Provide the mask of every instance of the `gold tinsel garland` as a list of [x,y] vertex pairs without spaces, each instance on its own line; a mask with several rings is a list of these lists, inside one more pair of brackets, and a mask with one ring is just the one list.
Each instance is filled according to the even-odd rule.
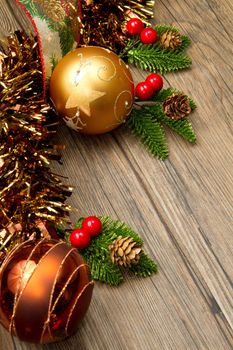
[[129,18],[137,16],[141,18],[145,23],[149,23],[149,21],[153,16],[154,0],[140,0],[136,1],[132,0],[88,0],[81,1],[81,11],[80,20],[82,24],[81,29],[81,44],[90,45],[97,45],[111,49],[118,53],[126,46],[128,38],[124,29],[124,25]]
[[[50,159],[60,159],[55,146],[51,145],[50,141],[53,131],[50,131],[50,124],[54,123],[54,115],[50,107],[45,102],[43,95],[43,88],[40,57],[37,42],[33,39],[20,32],[16,33],[8,38],[7,43],[2,43],[0,49],[0,182],[0,257],[10,249],[9,243],[23,241],[33,234],[41,236],[45,230],[43,225],[44,221],[57,224],[63,222],[67,217],[69,208],[65,203],[66,198],[71,194],[71,189],[63,185],[59,177],[49,169]],[[16,235],[13,240],[11,235]]]

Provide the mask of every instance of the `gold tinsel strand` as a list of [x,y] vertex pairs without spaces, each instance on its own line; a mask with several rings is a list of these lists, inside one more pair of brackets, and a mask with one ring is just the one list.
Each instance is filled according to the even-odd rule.
[[125,237],[119,236],[109,247],[109,249],[111,257],[112,262],[120,266],[129,267],[138,263],[140,259],[140,255],[142,251],[142,250],[141,246],[130,237]]
[[192,110],[190,104],[189,98],[186,95],[173,93],[172,96],[171,96],[164,101],[163,106],[164,113],[170,118],[174,120],[178,120],[186,117],[190,114]]
[[5,43],[0,46],[0,154],[0,253],[7,252],[15,244],[28,238],[32,234],[41,236],[47,230],[41,230],[41,223],[63,223],[67,218],[70,209],[65,203],[66,198],[71,194],[71,189],[63,185],[59,177],[50,171],[49,164],[52,159],[59,160],[60,156],[56,153],[55,148],[50,142],[51,135],[50,124],[54,123],[55,116],[49,106],[45,102],[43,96],[43,88],[40,57],[37,42],[19,31],[7,39],[8,45]]
[[126,46],[128,38],[124,29],[126,21],[128,21],[130,17],[140,17],[147,24],[153,16],[154,0],[137,0],[139,1],[127,0],[84,0],[82,3],[82,16],[79,17],[82,24],[81,35],[81,44],[90,45],[96,45],[108,48],[118,53]]

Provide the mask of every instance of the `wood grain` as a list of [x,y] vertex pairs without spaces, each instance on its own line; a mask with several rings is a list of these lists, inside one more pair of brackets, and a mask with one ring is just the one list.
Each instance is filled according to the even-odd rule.
[[[55,167],[60,173],[69,177],[69,182],[77,187],[70,202],[77,210],[73,214],[73,218],[91,213],[106,214],[126,221],[143,235],[146,249],[159,263],[159,273],[151,278],[143,279],[128,277],[126,283],[117,288],[112,288],[97,283],[91,307],[77,334],[63,343],[46,346],[29,345],[18,341],[1,329],[0,349],[61,350],[69,349],[92,350],[117,350],[190,349],[229,350],[233,348],[233,304],[232,281],[233,277],[232,250],[233,246],[232,229],[233,168],[232,145],[232,68],[233,41],[232,32],[233,4],[231,0],[185,0],[181,1],[161,0],[155,6],[155,23],[168,23],[179,26],[194,41],[189,53],[193,60],[193,69],[166,76],[166,86],[171,85],[191,95],[198,103],[199,108],[191,118],[199,138],[196,146],[190,146],[175,135],[168,132],[171,156],[165,163],[152,158],[129,131],[122,128],[110,134],[98,137],[85,137],[65,128],[60,128],[58,134],[59,141],[66,144],[63,166]],[[20,21],[13,0],[0,0],[0,16],[1,34],[6,34],[22,25],[27,25],[26,19]],[[134,70],[135,82],[140,80],[145,73]]]

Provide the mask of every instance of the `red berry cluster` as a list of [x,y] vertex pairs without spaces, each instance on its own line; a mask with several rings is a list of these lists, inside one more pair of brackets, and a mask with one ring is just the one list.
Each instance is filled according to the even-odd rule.
[[91,238],[98,236],[102,231],[102,223],[100,219],[98,217],[94,216],[90,216],[86,218],[85,218],[82,223],[82,227],[77,229],[73,230],[70,236],[70,241],[72,246],[78,249],[83,249],[88,247],[91,241]]
[[153,44],[156,42],[157,38],[157,31],[150,27],[148,27],[144,28],[144,25],[142,21],[138,18],[131,18],[127,23],[126,28],[129,35],[134,36],[140,35],[140,39],[143,44]]
[[151,73],[146,79],[144,82],[142,82],[138,83],[135,90],[135,94],[139,99],[143,101],[150,100],[153,96],[155,92],[159,92],[162,89],[163,85],[163,80],[161,76],[155,73]]

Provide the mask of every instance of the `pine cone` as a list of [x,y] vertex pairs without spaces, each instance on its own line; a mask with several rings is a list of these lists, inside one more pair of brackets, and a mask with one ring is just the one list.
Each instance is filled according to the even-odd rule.
[[180,33],[175,31],[170,30],[161,34],[160,38],[160,42],[163,47],[167,49],[169,48],[171,49],[175,49],[182,45],[182,39]]
[[191,109],[190,102],[187,96],[183,94],[177,94],[173,93],[173,95],[166,99],[163,104],[163,109],[165,114],[170,118],[174,120],[178,120],[186,117],[191,113]]
[[111,259],[114,264],[118,264],[118,265],[126,267],[130,267],[132,264],[136,264],[139,262],[140,256],[142,249],[138,243],[133,240],[133,238],[129,237],[125,237],[119,236],[109,247],[109,248],[111,255]]
[[38,4],[40,6],[42,13],[55,22],[63,22],[65,18],[66,14],[65,11],[62,6],[60,0],[34,0],[34,2]]

